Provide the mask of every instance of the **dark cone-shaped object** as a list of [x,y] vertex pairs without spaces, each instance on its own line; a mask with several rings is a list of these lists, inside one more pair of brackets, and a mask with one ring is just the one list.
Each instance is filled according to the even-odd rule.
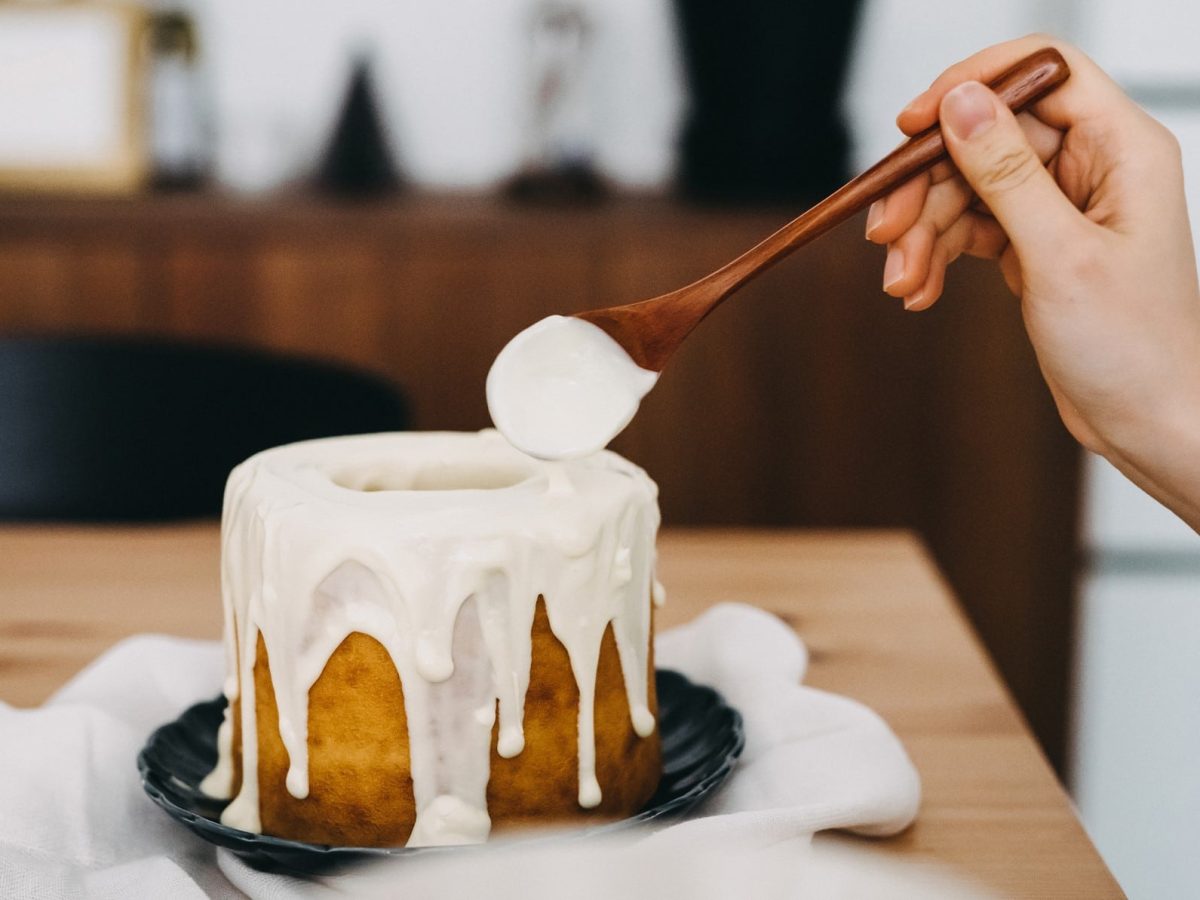
[[383,194],[397,190],[400,186],[374,96],[368,64],[360,61],[355,66],[349,89],[330,142],[318,171],[317,184],[322,189],[341,196],[365,197]]

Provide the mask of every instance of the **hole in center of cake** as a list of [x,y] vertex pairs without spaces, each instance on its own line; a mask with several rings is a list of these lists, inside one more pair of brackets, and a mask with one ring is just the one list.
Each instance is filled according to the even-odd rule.
[[493,490],[511,487],[525,481],[534,473],[526,469],[513,466],[443,463],[415,469],[393,469],[383,466],[332,473],[332,481],[341,487],[362,492]]

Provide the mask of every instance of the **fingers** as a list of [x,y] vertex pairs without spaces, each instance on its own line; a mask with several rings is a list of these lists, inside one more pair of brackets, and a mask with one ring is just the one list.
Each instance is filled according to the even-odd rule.
[[[873,205],[868,215],[866,238],[878,244],[891,244],[927,214],[926,207],[937,199],[953,203],[956,213],[965,210],[973,200],[973,194],[951,161],[940,164],[929,173],[916,177]],[[1023,113],[1018,120],[1036,154],[1044,164],[1052,160],[1061,148],[1063,133]],[[933,216],[945,222],[939,233],[956,217],[934,209]],[[940,191],[940,185],[953,181],[957,186],[954,191]]]
[[999,258],[1008,246],[1007,237],[994,219],[975,213],[966,213],[958,218],[948,229],[933,242],[928,254],[928,262],[921,280],[903,293],[905,310],[916,311],[927,309],[935,303],[943,291],[946,270],[953,261],[964,254],[985,258]]
[[1018,297],[1022,296],[1023,277],[1019,260],[1013,247],[1010,243],[1002,252],[999,258],[999,266],[1006,285],[1012,293]]
[[[1027,111],[1018,114],[1017,120],[1031,145],[1043,163],[1047,163],[1057,155],[1061,148],[1065,134],[1062,130],[1046,124]],[[956,177],[960,174],[952,160],[946,159],[934,166],[929,172],[931,181],[935,184],[948,178]]]
[[929,173],[924,173],[915,177],[890,193],[888,196],[873,203],[868,212],[866,227],[866,238],[877,243],[889,243],[910,227],[916,221],[925,205],[927,194],[931,181]]
[[1049,265],[1058,251],[1087,222],[1062,192],[1042,163],[1013,115],[990,90],[977,82],[965,82],[946,94],[941,103],[940,116],[947,149],[963,177],[999,222],[1024,259],[1046,259]]
[[973,195],[969,187],[960,179],[952,179],[933,186],[929,191],[918,218],[889,243],[889,261],[893,267],[889,273],[885,264],[884,290],[895,297],[906,297],[925,282],[930,268],[930,257],[936,241],[962,217],[970,205]]
[[[1111,136],[1124,147],[1123,134],[1135,129],[1137,108],[1112,81],[1080,51],[1046,36],[1034,35],[989,48],[949,68],[902,112],[897,121],[903,131],[911,135],[940,121],[950,160],[900,188],[873,207],[868,220],[868,238],[889,247],[884,279],[886,292],[904,298],[907,309],[925,309],[935,301],[942,291],[946,266],[962,252],[999,258],[1004,277],[1015,293],[1022,289],[1020,255],[1027,264],[1053,266],[1063,247],[1091,224],[1081,215],[1044,166],[1048,161],[1056,168],[1066,131],[1088,119],[1085,131]],[[1057,90],[1016,118],[981,81],[991,81],[1019,60],[1046,45],[1059,49],[1071,69],[1071,77]],[[1085,203],[1091,191],[1076,191]]]
[[1060,51],[1072,72],[1064,84],[1030,108],[1046,124],[1064,130],[1086,118],[1109,116],[1137,108],[1110,77],[1077,48],[1045,35],[1035,34],[990,47],[948,68],[898,115],[897,124],[906,133],[912,135],[934,124],[943,98],[957,85],[969,81],[990,82],[1024,57],[1049,45]]
[[1061,150],[1065,132],[1058,128],[1044,122],[1028,112],[1023,112],[1016,117],[1023,133],[1036,155],[1043,164],[1048,164]]

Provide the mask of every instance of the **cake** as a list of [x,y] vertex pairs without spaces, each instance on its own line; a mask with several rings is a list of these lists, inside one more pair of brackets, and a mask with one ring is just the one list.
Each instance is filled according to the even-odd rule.
[[662,595],[655,579],[656,487],[641,469],[609,451],[566,462],[542,462],[513,449],[497,432],[399,433],[321,439],[266,450],[236,467],[228,480],[221,525],[227,706],[218,735],[218,763],[200,787],[211,796],[230,800],[221,822],[243,830],[320,843],[352,846],[433,845],[484,841],[494,828],[623,818],[640,809],[653,794],[661,772],[651,647],[653,602]]

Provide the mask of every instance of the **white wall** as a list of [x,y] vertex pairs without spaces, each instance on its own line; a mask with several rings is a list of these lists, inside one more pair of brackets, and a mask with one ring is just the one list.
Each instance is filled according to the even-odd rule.
[[[190,0],[202,27],[216,119],[218,177],[229,186],[247,190],[261,189],[308,175],[323,150],[346,90],[352,55],[370,56],[377,103],[399,164],[410,181],[436,189],[489,189],[515,173],[523,161],[524,125],[530,117],[530,74],[527,68],[534,0],[456,0],[447,4],[412,0],[310,0],[299,8],[288,0]],[[673,172],[675,139],[683,112],[683,85],[670,0],[577,0],[591,24],[587,102],[595,125],[597,167],[620,185],[643,188],[664,186]]]
[[986,46],[1034,32],[1061,33],[1071,20],[1072,0],[1008,0],[1002,3],[985,0],[866,0],[844,105],[855,139],[855,161],[859,169],[865,168],[893,149],[903,136],[893,123],[898,112],[946,67]]
[[1200,726],[1200,665],[1196,664],[1200,622],[1200,558],[1110,557],[1097,563],[1084,581],[1080,633],[1080,678],[1076,701],[1076,744],[1073,793],[1087,829],[1113,871],[1132,899],[1200,897]]

